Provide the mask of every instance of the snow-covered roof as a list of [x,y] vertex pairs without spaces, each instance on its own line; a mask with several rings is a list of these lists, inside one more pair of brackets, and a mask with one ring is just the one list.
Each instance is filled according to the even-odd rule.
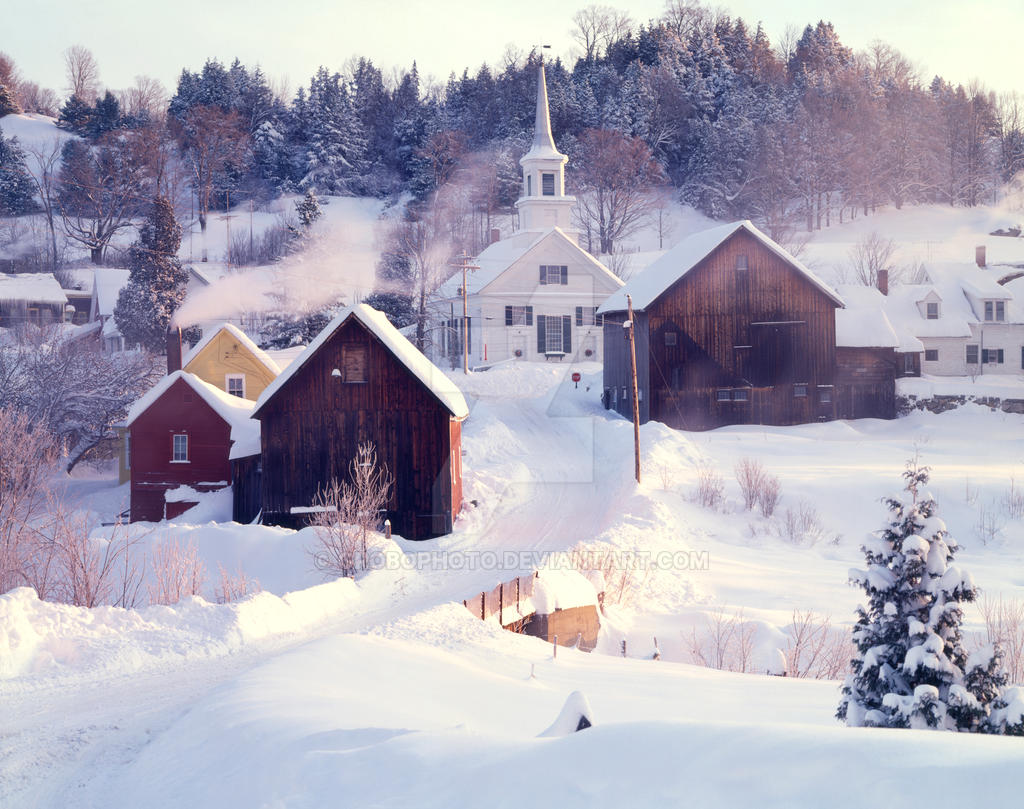
[[930,280],[935,284],[946,286],[959,285],[961,289],[978,299],[1001,300],[1010,300],[1013,296],[1005,287],[1000,285],[996,277],[971,262],[932,262],[925,267]]
[[[521,231],[509,238],[492,243],[476,257],[475,262],[479,269],[467,273],[467,294],[471,295],[481,292],[514,264],[551,237],[561,240],[585,262],[612,281],[616,285],[621,286],[623,282],[599,261],[577,244],[557,226],[542,231]],[[462,273],[458,272],[439,287],[438,296],[443,299],[461,297]]]
[[841,347],[901,348],[901,341],[884,310],[884,297],[876,288],[857,285],[847,285],[836,288],[846,304],[846,308],[836,310],[836,346]]
[[[968,301],[958,287],[937,289],[933,284],[916,284],[912,285],[895,285],[890,288],[885,303],[886,314],[897,330],[904,328],[917,338],[943,337],[956,338],[971,336],[970,323],[977,321]],[[940,302],[939,318],[928,320],[922,310],[922,306],[930,296]]]
[[692,234],[681,241],[648,267],[634,277],[621,289],[611,295],[598,310],[599,314],[627,310],[627,295],[631,295],[634,309],[643,311],[672,286],[698,265],[706,257],[739,230],[745,230],[751,235],[806,277],[810,282],[839,306],[844,306],[843,301],[833,290],[797,259],[753,225],[748,219],[712,228]]
[[260,423],[251,418],[256,403],[227,393],[201,379],[197,376],[183,371],[177,371],[166,376],[130,407],[126,421],[128,427],[138,418],[172,386],[180,380],[187,384],[231,427],[231,440],[240,446],[251,447],[254,439],[258,445]]
[[94,293],[97,304],[97,315],[101,317],[112,317],[120,291],[126,286],[129,280],[130,271],[122,268],[97,267],[94,272]]
[[59,283],[51,273],[21,273],[19,274],[0,274],[0,301],[7,302],[21,302],[60,305],[65,305],[68,301],[65,293]]
[[279,365],[250,339],[242,330],[230,323],[224,322],[213,328],[207,329],[205,334],[196,345],[189,350],[182,363],[184,369],[206,348],[215,337],[223,331],[228,332],[232,338],[242,345],[262,364],[275,376],[281,372]]
[[360,303],[350,306],[336,316],[291,364],[274,379],[258,399],[254,413],[258,412],[285,384],[296,373],[305,365],[350,317],[354,317],[385,345],[391,354],[401,363],[458,419],[468,416],[468,409],[464,396],[455,384],[406,338],[394,327],[383,313],[365,304]]

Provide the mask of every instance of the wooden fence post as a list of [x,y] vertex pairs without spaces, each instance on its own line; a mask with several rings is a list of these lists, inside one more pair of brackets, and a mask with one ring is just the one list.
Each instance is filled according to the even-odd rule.
[[499,626],[504,626],[503,619],[503,615],[504,597],[503,592],[504,582],[499,583]]

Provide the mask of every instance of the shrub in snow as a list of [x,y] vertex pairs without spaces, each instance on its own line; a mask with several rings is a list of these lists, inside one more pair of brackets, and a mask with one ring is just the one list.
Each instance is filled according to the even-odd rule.
[[921,487],[928,481],[928,470],[912,460],[903,476],[906,482],[904,495],[887,500],[890,516],[887,528],[869,537],[862,547],[867,563],[866,570],[851,569],[850,580],[865,590],[869,604],[859,607],[853,638],[856,650],[851,673],[844,683],[837,717],[852,726],[905,727],[994,732],[998,727],[992,711],[1003,707],[999,695],[1005,682],[997,646],[968,657],[961,635],[962,603],[976,600],[977,590],[970,575],[953,563],[957,545],[937,515],[937,504]]

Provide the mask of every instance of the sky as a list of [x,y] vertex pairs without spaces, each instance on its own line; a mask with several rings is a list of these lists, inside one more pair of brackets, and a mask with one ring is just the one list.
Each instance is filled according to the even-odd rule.
[[[587,0],[522,0],[506,6],[470,0],[304,0],[300,4],[263,0],[187,0],[141,3],[136,0],[38,0],[14,4],[3,13],[5,31],[0,48],[12,57],[25,77],[64,94],[63,49],[79,43],[94,51],[103,84],[116,90],[130,85],[139,73],[157,78],[172,92],[182,67],[197,71],[209,56],[229,64],[237,56],[246,65],[260,64],[267,76],[292,90],[307,82],[319,65],[341,70],[351,56],[366,56],[383,69],[407,68],[415,59],[422,74],[443,81],[451,71],[476,70],[483,62],[500,66],[508,47],[524,52],[535,46],[551,44],[553,55],[572,56],[571,17]],[[801,28],[822,18],[833,22],[843,43],[857,50],[880,38],[895,46],[919,66],[926,79],[937,73],[957,84],[980,78],[986,86],[999,92],[1024,88],[1019,35],[1024,28],[1024,4],[1018,0],[985,0],[971,4],[946,0],[773,0],[729,0],[718,5],[754,26],[760,20],[774,43],[789,24]],[[665,0],[631,0],[607,3],[626,10],[638,21],[659,16]]]

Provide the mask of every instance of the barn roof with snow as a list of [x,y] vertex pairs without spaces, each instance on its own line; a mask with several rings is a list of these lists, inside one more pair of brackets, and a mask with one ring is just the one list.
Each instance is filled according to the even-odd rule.
[[17,274],[0,274],[0,303],[20,302],[35,303],[64,306],[68,301],[66,294],[52,273],[21,273]]
[[632,296],[633,308],[641,311],[647,308],[671,287],[701,263],[704,259],[738,231],[745,230],[800,273],[839,307],[843,307],[844,303],[840,296],[797,259],[747,220],[742,220],[695,233],[685,238],[644,270],[629,280],[625,286],[611,295],[598,310],[598,314],[627,310],[627,295]]
[[347,308],[335,317],[291,364],[275,378],[262,394],[256,404],[254,415],[302,368],[349,318],[354,318],[373,334],[402,365],[426,387],[429,392],[457,418],[465,418],[468,414],[468,409],[464,396],[453,381],[438,368],[392,325],[384,314],[366,304],[356,304]]
[[230,394],[202,380],[196,375],[182,371],[176,371],[165,377],[131,406],[126,419],[126,426],[130,426],[178,381],[184,382],[231,427],[231,437],[233,444],[232,456],[237,456],[233,448],[239,446],[250,447],[259,445],[260,423],[251,418],[256,403]]

